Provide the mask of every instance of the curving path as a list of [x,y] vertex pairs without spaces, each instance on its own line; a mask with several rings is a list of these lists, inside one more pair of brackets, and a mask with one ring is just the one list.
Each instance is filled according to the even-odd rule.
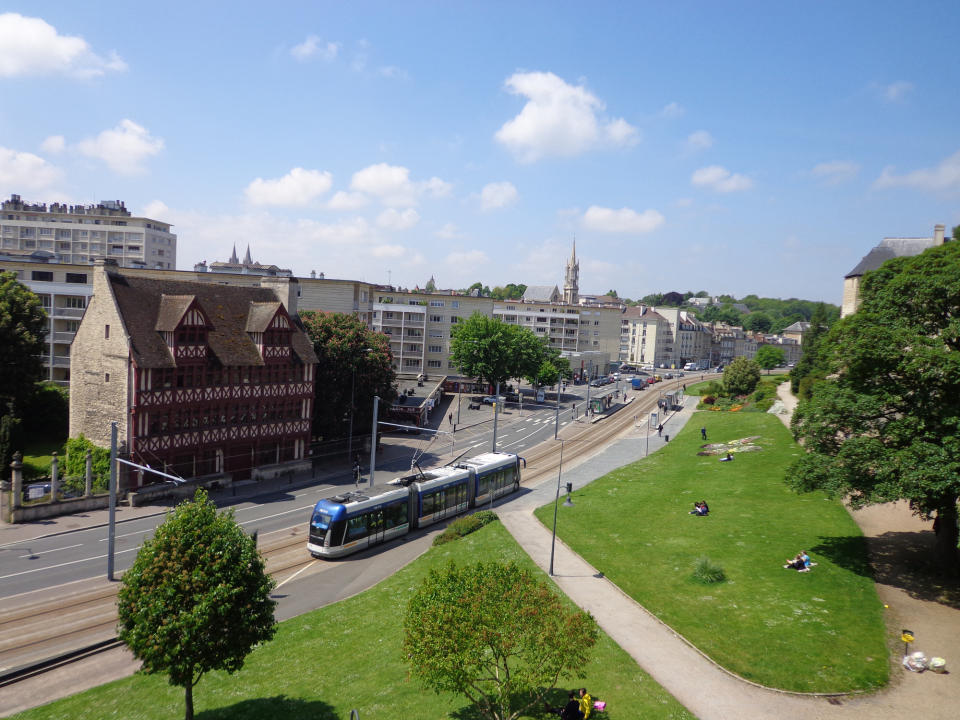
[[[926,720],[953,720],[960,716],[960,670],[944,675],[911,673],[893,668],[891,688],[869,696],[826,698],[785,693],[756,686],[723,670],[641,607],[561,542],[557,540],[554,578],[559,588],[579,606],[593,614],[600,626],[638,662],[649,674],[701,720],[873,720],[879,718],[903,718],[916,713]],[[891,612],[887,626],[899,636],[900,627],[909,627],[916,633],[918,649],[947,658],[948,666],[960,667],[960,611],[935,602],[916,599],[906,589],[878,582],[878,593]],[[556,483],[548,479],[522,500],[498,510],[503,523],[536,563],[546,570],[550,563],[551,533],[532,516],[533,509],[554,499]],[[914,533],[926,527],[904,508],[894,505],[866,509],[852,513],[872,543],[871,552],[882,548],[896,555],[889,547],[900,537],[917,538]],[[564,479],[579,487],[615,468],[644,456],[640,437],[625,437],[574,468],[564,470]],[[671,434],[675,434],[692,413],[692,406],[671,418]],[[787,424],[795,402],[787,391],[781,417]],[[893,584],[900,575],[891,571],[884,576]]]

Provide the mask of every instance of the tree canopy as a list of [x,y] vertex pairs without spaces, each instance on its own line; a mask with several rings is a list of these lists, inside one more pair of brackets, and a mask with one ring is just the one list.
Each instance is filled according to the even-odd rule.
[[512,720],[540,703],[561,677],[583,678],[583,670],[599,632],[590,615],[569,610],[548,586],[515,564],[483,563],[460,568],[451,561],[443,570],[432,570],[408,603],[404,623],[403,653],[413,676],[438,693],[453,692],[464,695],[484,717],[494,720]]
[[802,399],[809,398],[812,384],[826,376],[828,372],[826,358],[821,356],[820,347],[828,332],[828,314],[825,304],[821,303],[817,307],[811,317],[809,330],[803,335],[802,346],[802,355],[796,366],[790,371],[791,385],[791,391]]
[[504,384],[510,377],[536,377],[543,361],[550,358],[546,343],[529,329],[507,323],[477,312],[452,328],[451,357],[456,366],[467,376],[480,378],[492,384]]
[[40,357],[45,351],[45,340],[47,328],[47,316],[38,297],[19,281],[14,272],[0,272],[0,417],[8,413],[10,404],[22,402],[33,392],[34,384],[43,377],[43,365]]
[[896,258],[864,276],[860,288],[862,304],[856,313],[839,321],[819,345],[820,362],[825,369],[824,378],[812,386],[810,399],[801,400],[793,420],[794,435],[803,441],[807,452],[788,470],[788,482],[799,491],[821,488],[836,496],[847,496],[854,507],[906,498],[918,515],[937,518],[937,557],[952,573],[957,571],[957,500],[960,495],[960,243],[947,243],[914,257]]
[[725,367],[723,375],[723,384],[727,392],[733,395],[747,395],[754,391],[760,379],[760,367],[755,361],[744,357],[736,357]]
[[167,673],[170,684],[185,688],[185,720],[193,720],[193,689],[206,672],[214,670],[238,671],[255,645],[270,640],[275,633],[274,606],[270,594],[274,584],[266,572],[254,538],[245,534],[233,518],[232,510],[219,513],[203,489],[198,489],[193,501],[179,504],[141,547],[131,569],[124,574],[118,595],[119,637],[142,663],[146,673]]
[[769,372],[772,369],[777,367],[785,361],[785,354],[783,349],[775,345],[764,344],[758,349],[754,359],[759,366]]
[[392,357],[387,336],[371,331],[363,321],[351,314],[302,311],[300,315],[319,360],[316,371],[313,434],[326,438],[341,438],[347,436],[351,409],[351,388],[353,388],[353,429],[369,427],[372,420],[372,400],[377,395],[386,403],[392,403],[396,397],[396,375],[392,367]]

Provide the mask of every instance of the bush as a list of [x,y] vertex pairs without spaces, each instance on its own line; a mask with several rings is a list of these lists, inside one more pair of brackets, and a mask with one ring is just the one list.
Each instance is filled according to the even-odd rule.
[[496,514],[488,510],[482,510],[473,514],[462,517],[455,520],[439,535],[433,541],[433,545],[440,545],[460,538],[478,530],[485,525],[498,519]]
[[0,418],[0,478],[7,479],[10,475],[10,465],[14,453],[22,441],[21,420],[10,413]]
[[109,449],[99,447],[95,445],[81,434],[77,437],[68,439],[66,445],[66,459],[62,466],[65,474],[69,476],[77,476],[84,477],[86,470],[85,464],[86,450],[90,448],[92,456],[92,470],[95,488],[101,479],[105,484],[109,479],[110,469],[110,453]]
[[716,401],[716,397],[713,395],[706,395],[702,400],[703,403],[709,405],[713,405]]
[[[85,476],[81,475],[68,475],[62,479],[62,491],[66,494],[77,497],[83,496],[85,492]],[[109,490],[109,476],[97,476],[93,477],[92,490],[94,494],[106,494]]]
[[47,381],[37,384],[31,397],[24,405],[22,416],[25,431],[32,435],[41,435],[45,437],[54,437],[59,439],[67,436],[69,421],[69,398],[68,391],[55,383]]
[[725,581],[726,579],[723,567],[706,556],[701,556],[694,562],[694,568],[693,579],[704,584],[712,584]]

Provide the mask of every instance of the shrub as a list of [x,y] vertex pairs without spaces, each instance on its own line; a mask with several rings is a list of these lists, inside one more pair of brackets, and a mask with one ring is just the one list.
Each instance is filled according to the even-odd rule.
[[693,579],[704,584],[712,584],[725,581],[726,579],[723,567],[706,556],[701,556],[695,561],[694,566]]
[[95,445],[81,434],[77,437],[68,439],[66,445],[66,461],[62,466],[66,475],[85,477],[85,451],[90,448],[92,457],[92,471],[96,487],[98,480],[108,481],[110,472],[110,453],[109,449],[99,447]]
[[706,395],[702,400],[703,403],[709,405],[713,405],[716,401],[716,397],[713,395]]
[[439,535],[433,541],[433,545],[440,545],[460,538],[478,530],[485,525],[498,519],[496,513],[488,510],[482,510],[473,514],[462,517],[455,520]]

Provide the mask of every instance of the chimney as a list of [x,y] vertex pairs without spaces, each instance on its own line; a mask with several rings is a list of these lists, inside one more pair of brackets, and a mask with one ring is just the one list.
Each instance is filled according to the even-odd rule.
[[934,246],[944,245],[945,226],[942,224],[937,224],[934,229],[934,233],[933,242]]

